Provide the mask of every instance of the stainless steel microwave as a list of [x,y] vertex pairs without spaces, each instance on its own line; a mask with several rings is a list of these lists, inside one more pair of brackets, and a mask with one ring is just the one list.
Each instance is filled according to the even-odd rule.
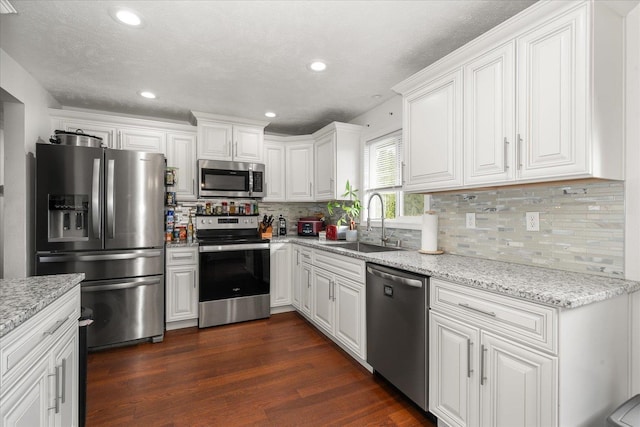
[[198,160],[199,187],[199,197],[233,197],[262,198],[265,194],[265,165],[258,163],[206,160]]

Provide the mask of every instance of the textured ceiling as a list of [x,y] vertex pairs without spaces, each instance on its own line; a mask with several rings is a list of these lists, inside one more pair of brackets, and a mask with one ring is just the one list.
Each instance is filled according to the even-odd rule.
[[[535,0],[515,1],[499,0],[451,1],[168,1],[33,1],[11,0],[19,14],[0,16],[0,46],[29,72],[64,106],[187,121],[191,110],[271,121],[268,132],[294,135],[310,133],[335,120],[348,121],[392,97],[392,86],[532,4]],[[144,19],[144,28],[130,28],[116,22],[110,17],[110,10],[118,5],[138,11]],[[312,73],[306,67],[310,60],[323,58],[329,67],[324,73]],[[159,99],[146,100],[136,94],[141,90],[155,91]],[[278,113],[276,119],[265,119],[264,114],[268,109]]]

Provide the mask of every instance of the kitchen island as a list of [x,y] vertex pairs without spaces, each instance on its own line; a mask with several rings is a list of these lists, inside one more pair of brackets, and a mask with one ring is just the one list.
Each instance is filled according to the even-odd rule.
[[34,426],[57,425],[78,425],[79,385],[79,340],[78,319],[80,315],[80,283],[84,278],[84,273],[0,280],[0,425],[25,425]]

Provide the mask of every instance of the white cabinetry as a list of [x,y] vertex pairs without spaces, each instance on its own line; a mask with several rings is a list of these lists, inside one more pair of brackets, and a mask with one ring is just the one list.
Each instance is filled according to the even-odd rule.
[[313,185],[313,181],[314,159],[313,161],[314,146],[312,142],[299,142],[286,145],[286,166],[287,170],[286,179],[286,197],[287,201],[314,201]]
[[434,80],[406,96],[404,100],[404,140],[409,141],[406,147],[404,157],[404,188],[409,191],[425,188],[433,189],[453,187],[462,185],[462,71],[457,69]]
[[78,285],[67,292],[57,300],[3,338],[0,347],[0,426],[78,426],[78,320],[80,313],[80,286]]
[[314,180],[314,200],[319,201],[325,201],[339,199],[344,189],[347,179],[354,187],[359,188],[359,184],[361,151],[360,146],[361,126],[343,123],[333,122],[313,134],[315,141],[314,169],[315,173]]
[[248,162],[262,162],[263,158],[264,129],[268,122],[250,120],[199,112],[192,112],[197,121],[198,133],[198,159],[223,160],[228,160]]
[[50,109],[49,113],[51,118],[52,130],[61,129],[69,131],[76,131],[81,128],[84,133],[101,137],[106,146],[113,149],[122,149],[160,153],[168,155],[167,142],[170,138],[172,133],[195,133],[195,127],[188,125],[177,124],[146,119],[142,119],[82,111]]
[[[312,305],[310,316],[311,322],[344,349],[362,362],[366,359],[365,275],[365,262],[319,250],[314,250],[313,255],[313,266],[310,285]],[[327,270],[327,266],[332,266],[331,271]]]
[[264,149],[264,159],[266,171],[265,184],[266,194],[262,201],[269,202],[281,202],[286,201],[286,161],[285,148],[284,144],[278,141],[271,141],[269,136],[265,136]]
[[196,149],[196,133],[181,133],[173,132],[167,134],[167,166],[177,168],[177,181],[171,190],[176,192],[176,199],[179,201],[193,201],[197,199],[197,186]]
[[615,351],[616,346],[625,346],[628,323],[628,297],[624,296],[574,309],[561,310],[433,278],[430,282],[429,349],[429,410],[450,426],[522,425],[547,427],[558,426],[591,425],[602,421],[626,396],[628,372],[626,363],[627,355]]
[[312,250],[308,248],[298,245],[293,245],[293,258],[292,260],[293,270],[292,303],[295,308],[307,317],[311,317],[312,297],[311,285],[312,279]]
[[287,243],[270,243],[270,288],[271,308],[277,307],[288,306],[292,304],[292,275],[293,277],[291,258],[291,245]]
[[198,273],[198,246],[192,247],[166,248],[166,329],[168,330],[197,325],[198,313],[198,294],[199,290]]
[[[435,191],[493,184],[537,182],[582,178],[623,179],[623,18],[602,2],[540,2],[394,87],[397,92],[403,94],[405,159],[404,188],[410,191]],[[458,96],[464,78],[464,97]],[[465,73],[463,79],[459,77],[460,69]],[[464,109],[464,117],[458,115]]]

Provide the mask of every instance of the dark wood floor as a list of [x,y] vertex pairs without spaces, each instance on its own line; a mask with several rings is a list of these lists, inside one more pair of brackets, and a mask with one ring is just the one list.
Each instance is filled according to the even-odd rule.
[[157,344],[147,343],[89,354],[88,362],[87,426],[224,426],[247,425],[282,426],[365,426],[436,426],[422,412],[383,380],[371,374],[295,313],[282,313],[268,319],[205,329],[191,328],[166,332],[164,342]]

